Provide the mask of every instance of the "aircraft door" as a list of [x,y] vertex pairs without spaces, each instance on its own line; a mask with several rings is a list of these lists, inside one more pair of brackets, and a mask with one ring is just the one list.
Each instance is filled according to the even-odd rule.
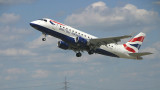
[[51,25],[52,24],[51,28],[54,30],[57,28],[57,23],[54,23],[54,21],[50,20]]

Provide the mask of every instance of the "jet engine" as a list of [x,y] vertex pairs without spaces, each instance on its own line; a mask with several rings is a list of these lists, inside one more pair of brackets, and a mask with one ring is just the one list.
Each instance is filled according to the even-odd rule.
[[58,42],[57,46],[62,49],[67,50],[65,49],[69,49],[69,46],[66,42],[62,41],[58,41]]

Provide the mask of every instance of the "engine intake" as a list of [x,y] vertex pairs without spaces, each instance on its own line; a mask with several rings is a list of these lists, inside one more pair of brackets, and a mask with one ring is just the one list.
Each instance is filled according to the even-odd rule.
[[69,46],[66,42],[62,41],[58,41],[58,45],[57,46],[62,49],[67,50],[65,49],[69,49]]

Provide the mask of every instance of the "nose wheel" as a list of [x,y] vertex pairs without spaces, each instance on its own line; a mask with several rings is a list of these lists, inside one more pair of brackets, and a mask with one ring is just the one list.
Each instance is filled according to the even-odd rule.
[[46,38],[42,38],[42,41],[46,41]]
[[81,57],[83,55],[79,52],[77,53],[76,54],[77,57]]

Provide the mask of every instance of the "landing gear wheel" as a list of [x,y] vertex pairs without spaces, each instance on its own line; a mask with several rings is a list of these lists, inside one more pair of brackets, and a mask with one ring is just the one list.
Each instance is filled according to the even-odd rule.
[[46,41],[46,33],[41,32],[43,33],[41,34],[45,37],[42,38],[42,41]]
[[76,54],[77,57],[81,57],[83,55],[79,52],[77,53]]
[[46,38],[42,38],[42,41],[46,41]]

